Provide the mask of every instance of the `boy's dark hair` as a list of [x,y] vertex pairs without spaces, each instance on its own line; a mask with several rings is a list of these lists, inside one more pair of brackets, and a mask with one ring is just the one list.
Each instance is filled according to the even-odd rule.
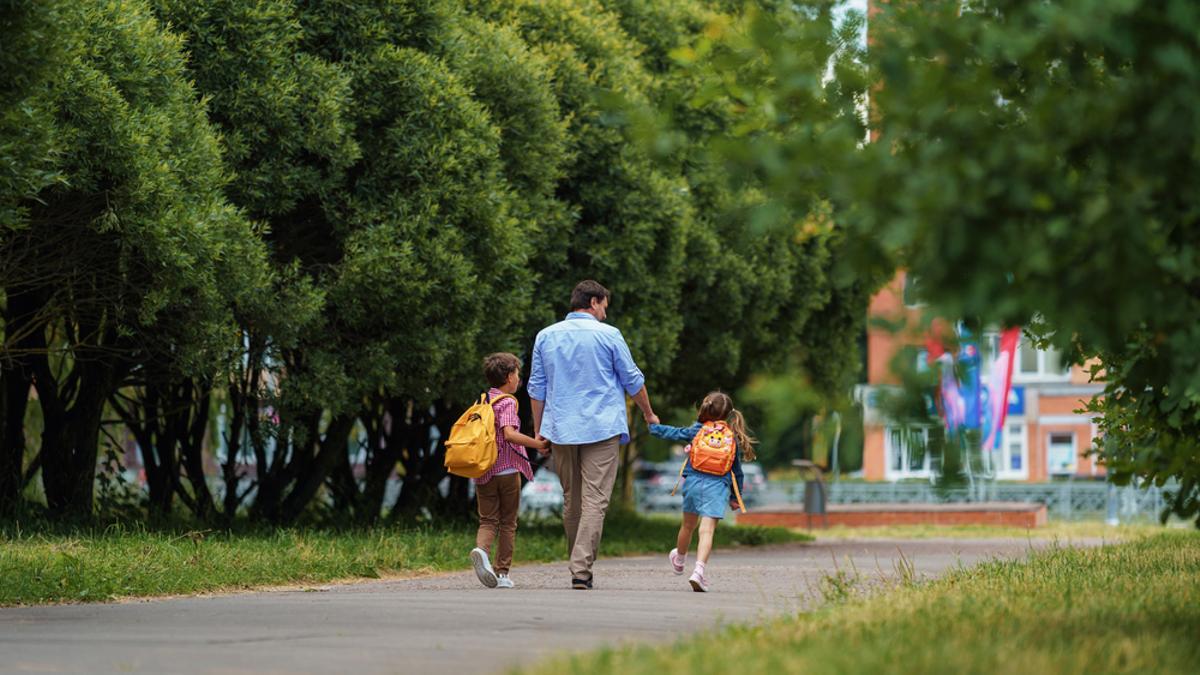
[[572,311],[590,309],[593,298],[603,301],[605,299],[611,300],[611,294],[609,290],[594,280],[585,280],[578,283],[571,293],[570,308]]
[[520,370],[522,363],[518,357],[510,353],[501,352],[488,355],[483,360],[483,368],[484,374],[490,386],[498,388],[506,383],[510,374]]

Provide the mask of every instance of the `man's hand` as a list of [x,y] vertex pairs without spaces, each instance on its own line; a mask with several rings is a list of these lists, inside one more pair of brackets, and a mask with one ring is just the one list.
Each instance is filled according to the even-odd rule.
[[535,448],[539,453],[539,454],[544,456],[550,454],[551,451],[550,446],[550,441],[539,434],[536,437],[540,444]]
[[656,424],[660,424],[660,418],[652,412],[643,416],[647,425]]

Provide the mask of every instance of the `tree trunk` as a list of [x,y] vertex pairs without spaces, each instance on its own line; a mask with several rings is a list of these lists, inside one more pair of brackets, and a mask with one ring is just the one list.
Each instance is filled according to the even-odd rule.
[[399,397],[391,397],[385,401],[382,407],[383,413],[376,419],[363,419],[367,432],[370,451],[367,466],[367,472],[362,501],[362,523],[375,523],[383,513],[387,484],[400,458],[401,445],[392,431],[397,430],[406,412],[407,402]]
[[[100,429],[105,402],[113,392],[118,379],[115,358],[93,355],[85,359],[77,357],[64,386],[54,377],[44,349],[30,357],[39,400],[42,405],[44,422],[42,453],[43,459],[43,481],[48,507],[53,514],[68,516],[88,516],[92,514]],[[85,326],[80,329],[80,334],[91,335],[99,333],[99,327]],[[111,344],[115,335],[110,327],[101,344]],[[75,395],[68,406],[64,396]],[[39,334],[44,348],[44,335]]]
[[27,323],[38,307],[38,301],[29,293],[21,293],[9,290],[4,315],[5,337],[17,336],[12,345],[18,356],[0,358],[0,512],[10,512],[19,505],[25,484],[23,466],[26,441],[24,425],[29,399],[29,391],[33,383],[33,374],[24,353],[36,346],[37,338],[26,331]]
[[[317,444],[318,450],[314,458],[306,452],[297,453],[298,458],[303,457],[303,472],[297,472],[296,482],[291,491],[283,501],[277,517],[280,522],[287,524],[295,521],[313,498],[339,458],[347,453],[348,443],[348,435],[354,424],[355,416],[343,414],[333,417],[324,436]],[[317,439],[309,439],[308,443]]]
[[224,485],[224,493],[222,515],[227,524],[232,522],[241,503],[243,495],[239,494],[241,475],[237,468],[237,461],[241,451],[245,414],[245,405],[238,393],[231,390],[229,398],[232,415],[225,443],[227,452],[225,461],[221,466]]
[[[144,419],[141,423],[142,432],[139,441],[149,489],[149,500],[152,512],[161,516],[169,515],[173,506],[179,471],[176,459],[177,429],[164,418],[163,410],[166,404],[159,385],[152,382],[145,387],[142,406]],[[136,420],[139,413],[135,410],[132,415]]]
[[209,521],[216,513],[215,501],[209,488],[204,470],[203,455],[204,442],[207,432],[210,413],[211,395],[208,388],[189,379],[182,384],[180,390],[178,413],[181,418],[181,425],[185,424],[186,428],[180,437],[181,461],[192,489],[194,516],[203,521]]
[[349,456],[349,446],[347,451],[336,459],[327,479],[333,498],[334,510],[355,520],[360,519],[361,502],[359,488]]
[[[634,475],[634,465],[639,456],[638,449],[638,431],[636,425],[630,425],[629,442],[621,446],[619,461],[619,487],[617,499],[617,504],[622,508],[632,510],[636,507],[633,481]],[[627,417],[632,418],[632,401],[627,399]]]
[[422,494],[424,456],[427,451],[430,432],[435,420],[425,411],[421,411],[415,403],[407,402],[402,415],[392,420],[391,431],[388,435],[388,445],[395,447],[404,471],[399,494],[389,516],[390,520],[397,521],[404,515],[412,514],[428,499],[428,495]]
[[0,367],[0,513],[10,513],[18,507],[25,484],[23,470],[25,447],[24,419],[28,405],[28,394],[32,379],[17,366],[13,367]]

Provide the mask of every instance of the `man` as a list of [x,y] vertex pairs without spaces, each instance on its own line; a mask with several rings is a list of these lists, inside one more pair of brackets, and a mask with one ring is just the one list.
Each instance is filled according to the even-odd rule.
[[547,439],[564,495],[563,521],[567,539],[573,588],[583,590],[592,588],[592,571],[617,471],[619,445],[629,441],[629,429],[624,395],[632,396],[648,424],[660,422],[651,407],[642,372],[634,362],[620,330],[604,323],[611,292],[593,280],[579,282],[571,294],[571,310],[564,320],[543,329],[536,338],[527,389],[530,396],[535,436]]

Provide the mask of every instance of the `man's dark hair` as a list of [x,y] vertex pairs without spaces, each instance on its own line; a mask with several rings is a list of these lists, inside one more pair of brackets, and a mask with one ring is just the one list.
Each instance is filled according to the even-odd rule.
[[510,374],[520,370],[522,364],[518,357],[510,353],[501,352],[488,355],[483,359],[483,366],[484,374],[490,386],[498,388],[506,383]]
[[611,299],[611,294],[609,290],[594,280],[585,280],[578,283],[572,292],[570,309],[573,311],[591,309],[591,304],[593,299],[598,299],[602,301],[606,299]]

